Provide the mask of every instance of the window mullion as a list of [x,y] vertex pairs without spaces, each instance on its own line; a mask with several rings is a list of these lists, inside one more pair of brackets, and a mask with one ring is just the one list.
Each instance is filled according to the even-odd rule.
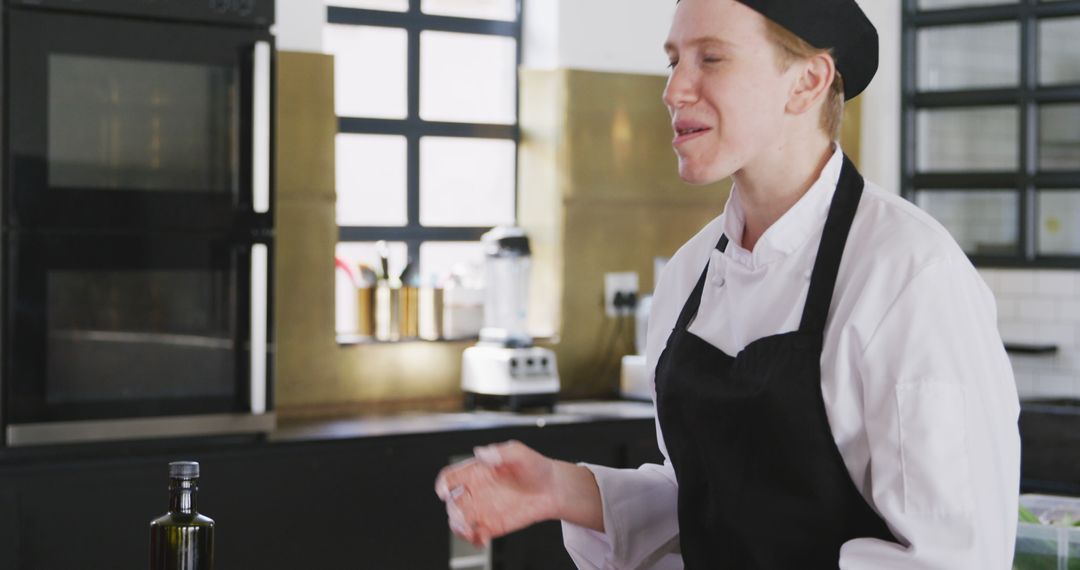
[[1036,0],[1023,0],[1021,11],[1021,63],[1020,67],[1021,73],[1019,98],[1021,127],[1019,141],[1021,176],[1020,194],[1019,231],[1021,251],[1024,259],[1034,262],[1037,254],[1037,220],[1038,212],[1034,180],[1037,169],[1038,139],[1038,129],[1037,112],[1034,96],[1038,81],[1038,23],[1035,14]]
[[[407,161],[408,166],[407,185],[407,226],[412,227],[420,227],[420,132],[410,132],[407,137],[408,154]],[[420,120],[420,29],[410,28],[408,32],[408,120],[417,125]],[[418,13],[420,0],[410,0],[410,11]]]

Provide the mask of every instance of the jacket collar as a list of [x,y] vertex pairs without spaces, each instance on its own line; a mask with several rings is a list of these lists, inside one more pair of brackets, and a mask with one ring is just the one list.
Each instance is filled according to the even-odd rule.
[[827,216],[843,163],[843,152],[838,143],[834,145],[834,152],[809,190],[763,234],[751,252],[742,247],[741,240],[745,222],[745,213],[741,204],[737,186],[733,186],[724,211],[723,230],[730,242],[724,255],[730,260],[752,269],[780,260],[801,248],[811,236],[820,231]]

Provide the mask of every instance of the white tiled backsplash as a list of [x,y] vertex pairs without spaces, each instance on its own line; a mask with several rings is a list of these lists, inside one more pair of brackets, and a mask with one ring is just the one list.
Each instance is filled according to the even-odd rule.
[[1052,344],[1058,346],[1058,353],[1046,355],[1024,355],[1010,354],[1020,398],[1065,397],[1080,398],[1080,271],[980,269],[980,273],[997,298],[999,326],[1002,338],[1007,343],[1036,344]]

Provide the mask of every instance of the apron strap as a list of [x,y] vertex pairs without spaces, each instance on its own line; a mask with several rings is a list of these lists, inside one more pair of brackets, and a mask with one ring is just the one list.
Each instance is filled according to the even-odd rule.
[[799,330],[804,333],[823,334],[835,286],[841,260],[851,226],[864,188],[865,181],[845,154],[839,181],[833,196],[811,277],[809,289]]
[[[688,299],[684,304],[676,323],[675,330],[685,330],[696,315],[698,311],[708,271],[708,262],[700,275],[700,277],[690,295]],[[728,244],[728,239],[726,235],[722,235],[716,247],[719,251],[724,252]]]

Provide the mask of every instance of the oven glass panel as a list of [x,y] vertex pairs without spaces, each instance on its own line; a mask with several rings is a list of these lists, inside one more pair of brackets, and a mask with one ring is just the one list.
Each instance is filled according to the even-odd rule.
[[48,184],[53,188],[124,190],[182,190],[229,193],[236,188],[237,157],[238,75],[235,67],[53,53],[48,56]]
[[58,405],[84,402],[233,396],[236,386],[236,358],[233,290],[230,277],[225,271],[201,270],[109,271],[52,271],[47,278],[46,405]]
[[180,234],[55,235],[16,232],[8,234],[11,300],[15,334],[7,336],[9,421],[20,423],[241,412],[246,409],[250,383],[249,349],[251,270],[251,243],[228,236]]

